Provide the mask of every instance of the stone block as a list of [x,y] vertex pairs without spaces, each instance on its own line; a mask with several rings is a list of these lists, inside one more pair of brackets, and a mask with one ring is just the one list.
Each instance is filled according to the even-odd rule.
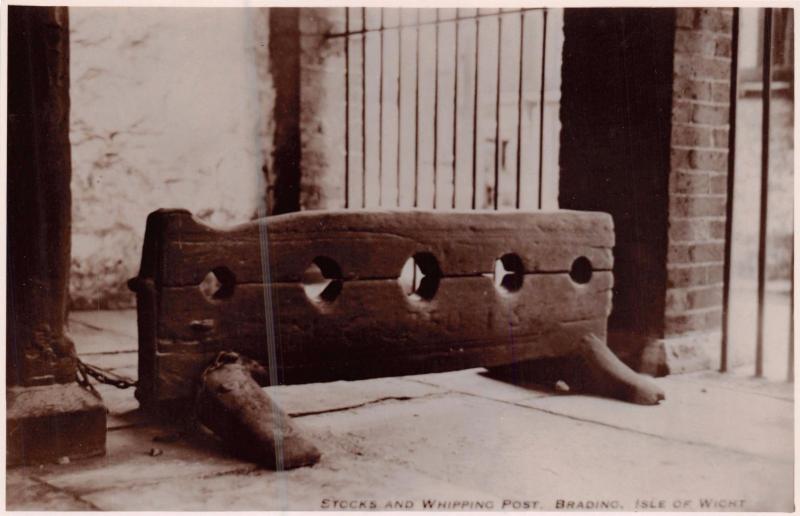
[[726,128],[717,129],[713,129],[713,147],[727,150],[729,147],[729,130],[726,125]]
[[674,123],[672,130],[672,140],[675,145],[698,147],[710,147],[712,143],[712,132],[710,128],[691,125]]
[[692,100],[707,101],[711,99],[711,83],[707,81],[701,80],[696,81],[686,77],[675,77],[673,81],[673,89],[676,99],[685,99]]
[[689,155],[689,162],[691,167],[696,169],[723,172],[727,172],[728,162],[728,154],[727,150],[692,150]]
[[675,37],[675,52],[680,53],[710,55],[714,55],[716,44],[712,34],[704,32],[696,32],[681,30],[677,30]]
[[722,36],[717,36],[716,41],[714,55],[721,57],[731,57],[732,48],[731,39],[730,37]]
[[724,216],[726,207],[726,200],[724,196],[696,195],[672,195],[670,198],[670,216],[678,218],[689,217],[705,217]]
[[732,14],[730,8],[706,8],[698,10],[695,20],[695,27],[698,29],[711,32],[726,34],[730,34],[732,27]]
[[105,454],[106,426],[106,410],[101,399],[75,383],[29,387],[8,387],[7,394],[7,465],[29,465],[47,462],[54,462],[63,457],[74,459]]
[[710,310],[705,310],[694,311],[676,314],[669,314],[665,316],[664,330],[667,335],[681,335],[696,331],[710,331],[715,328],[715,324],[719,325],[719,315],[722,310],[714,308]]
[[730,112],[728,106],[721,105],[714,105],[696,104],[693,109],[692,121],[697,123],[715,125],[727,126]]
[[686,287],[706,283],[707,279],[707,267],[699,265],[682,266],[678,267],[672,266],[667,269],[667,288],[675,288]]
[[722,298],[722,293],[720,288],[716,286],[711,286],[706,288],[692,289],[688,294],[689,309],[698,309],[721,306]]
[[702,57],[695,55],[675,54],[674,72],[676,75],[693,79],[728,79],[730,75],[730,59],[711,57]]
[[709,184],[710,180],[707,173],[701,172],[678,171],[673,173],[670,183],[670,188],[673,193],[682,194],[704,194],[709,193]]
[[[721,174],[719,175],[715,175],[710,178],[710,193],[714,194],[718,194],[725,195],[727,192],[727,185],[728,179],[727,174]],[[727,138],[727,130],[726,132],[725,138]],[[716,238],[722,238],[721,236]]]
[[643,349],[640,367],[640,372],[656,376],[662,376],[710,369],[715,362],[711,357],[718,355],[720,340],[720,333],[715,331],[701,332],[678,336],[654,339],[647,343]]
[[728,82],[729,74],[725,82],[716,82],[711,84],[711,101],[716,102],[727,104],[730,102],[730,83]]

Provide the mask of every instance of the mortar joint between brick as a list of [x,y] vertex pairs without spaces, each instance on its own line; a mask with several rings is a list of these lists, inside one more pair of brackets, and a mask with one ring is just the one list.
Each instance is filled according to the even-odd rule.
[[712,199],[727,198],[726,194],[718,193],[679,193],[675,192],[670,194],[671,197],[676,198],[686,199],[695,198],[708,198]]
[[676,150],[699,151],[703,151],[716,153],[723,154],[727,154],[729,150],[715,147],[704,147],[694,146],[675,144],[671,144],[671,148]]

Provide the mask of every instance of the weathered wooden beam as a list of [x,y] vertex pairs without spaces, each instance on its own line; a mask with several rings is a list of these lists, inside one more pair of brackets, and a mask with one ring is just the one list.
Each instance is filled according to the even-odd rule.
[[[298,383],[432,372],[480,366],[496,366],[536,358],[561,356],[576,352],[582,337],[592,333],[603,340],[611,301],[613,228],[610,216],[598,213],[562,211],[544,212],[313,211],[270,217],[225,230],[208,227],[183,210],[161,210],[149,216],[140,274],[131,283],[138,293],[140,348],[140,384],[137,396],[145,405],[190,398],[205,367],[222,350],[236,351],[269,363],[268,325],[274,325],[274,365],[279,383]],[[335,286],[326,297],[309,294],[302,283],[305,271],[316,261]],[[415,256],[430,288],[414,293],[401,276],[406,261]],[[210,271],[215,271],[222,284],[212,297],[198,286]],[[261,261],[263,244],[269,252],[269,278],[265,278]],[[269,289],[272,311],[265,314],[265,289]],[[510,278],[495,273],[500,259]]]
[[216,230],[193,219],[189,212],[182,210],[167,210],[153,213],[148,223],[163,236],[158,263],[143,265],[142,273],[166,286],[197,285],[211,269],[224,264],[242,284],[263,282],[261,264],[256,255],[259,251],[259,224],[266,224],[270,250],[272,282],[298,282],[314,257],[326,256],[338,263],[343,279],[377,279],[396,278],[405,261],[416,252],[427,252],[435,256],[444,276],[464,276],[492,272],[495,260],[508,253],[519,254],[526,272],[568,272],[574,260],[580,256],[588,257],[594,270],[610,270],[613,265],[612,249],[614,241],[611,217],[587,212],[511,212],[494,215],[490,212],[352,211],[301,212],[274,217],[224,230]]
[[[310,349],[304,354],[278,354],[281,358],[279,365],[279,384],[295,384],[342,380],[348,380],[440,372],[479,367],[489,367],[556,355],[573,353],[581,337],[590,333],[605,337],[605,318],[592,320],[568,322],[558,326],[544,329],[539,334],[527,336],[530,340],[497,343],[471,347],[454,345],[445,347],[441,345],[424,349],[412,348],[387,356],[374,353],[362,356],[324,353],[318,359],[316,350]],[[196,385],[196,380],[217,352],[208,351],[197,353],[181,352],[157,353],[153,358],[157,366],[157,372],[152,389],[156,397],[148,401],[158,402],[190,398]],[[263,359],[267,349],[257,349],[240,341],[233,341],[230,347]]]
[[[271,285],[273,298],[277,300],[271,319],[279,323],[283,346],[289,351],[310,341],[325,340],[314,344],[315,348],[351,349],[391,347],[402,341],[406,345],[433,345],[444,340],[483,343],[506,337],[510,329],[521,338],[528,334],[538,333],[542,326],[567,321],[605,318],[612,287],[611,272],[602,271],[594,274],[588,284],[575,284],[567,274],[525,274],[519,292],[507,294],[497,288],[492,278],[483,276],[441,279],[435,294],[431,300],[418,300],[406,294],[397,279],[344,281],[340,294],[331,302],[309,298],[301,284],[280,283]],[[195,287],[162,288],[159,305],[159,350],[168,351],[172,341],[191,342],[193,347],[208,346],[227,339],[255,339],[264,335],[265,319],[262,284],[237,285],[231,298],[211,302]]]
[[7,387],[7,465],[34,464],[66,457],[77,458],[105,453],[105,408],[99,398],[76,384],[76,358],[74,346],[65,333],[70,255],[70,222],[71,218],[69,116],[69,28],[67,7],[9,6],[8,12],[8,224],[6,377]]
[[9,384],[22,385],[65,383],[75,379],[74,347],[64,334],[67,309],[70,244],[71,197],[70,192],[71,171],[69,133],[69,46],[67,9],[15,6],[9,9],[9,22],[8,215],[8,324],[7,371]]

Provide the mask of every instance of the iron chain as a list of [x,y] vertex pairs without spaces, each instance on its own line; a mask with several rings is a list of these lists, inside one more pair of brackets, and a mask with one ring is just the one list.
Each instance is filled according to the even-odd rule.
[[120,389],[125,389],[137,386],[137,382],[129,378],[118,375],[112,372],[94,365],[88,364],[79,359],[77,360],[78,371],[83,378],[82,383],[88,383],[88,376],[90,376],[100,383],[111,385]]

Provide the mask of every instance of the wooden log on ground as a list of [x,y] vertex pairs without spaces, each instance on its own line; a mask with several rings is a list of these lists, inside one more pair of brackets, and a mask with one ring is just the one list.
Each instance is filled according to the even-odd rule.
[[231,352],[222,352],[202,374],[200,391],[197,397],[197,412],[198,420],[216,433],[235,454],[276,470],[292,469],[317,463],[321,455],[316,447],[302,436],[299,430],[289,417],[259,386],[267,383],[268,373],[262,366],[247,358]]

